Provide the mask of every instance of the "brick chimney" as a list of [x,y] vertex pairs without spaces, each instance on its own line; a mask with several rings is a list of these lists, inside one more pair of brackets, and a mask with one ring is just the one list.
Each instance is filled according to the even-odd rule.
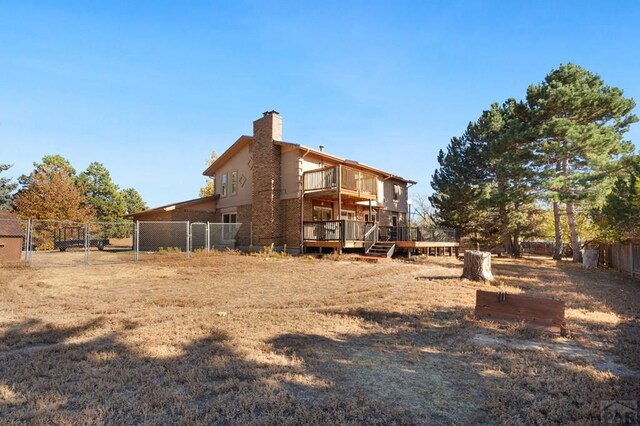
[[280,193],[281,189],[281,148],[272,142],[282,140],[282,117],[275,111],[266,111],[261,118],[253,122],[252,170],[253,176],[253,198],[252,209],[254,246],[267,246],[271,244],[282,246],[281,211]]

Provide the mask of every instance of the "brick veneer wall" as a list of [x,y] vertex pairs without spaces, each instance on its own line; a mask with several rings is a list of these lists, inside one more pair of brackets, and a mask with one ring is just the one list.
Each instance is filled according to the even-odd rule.
[[283,228],[283,243],[287,245],[287,250],[296,250],[300,248],[301,238],[301,222],[300,199],[296,198],[291,199],[286,199],[281,201],[282,220]]
[[274,140],[282,140],[282,119],[277,113],[267,113],[262,117],[254,122],[254,141],[252,145],[251,156],[253,179],[253,195],[252,199],[253,209],[252,215],[253,227],[253,240],[254,246],[267,246],[273,244],[278,247],[283,245],[283,227],[281,223],[281,204],[280,200],[281,180],[281,148],[273,143]]
[[237,206],[237,221],[242,224],[236,236],[236,246],[239,248],[247,248],[252,245],[252,210],[252,205],[247,205]]

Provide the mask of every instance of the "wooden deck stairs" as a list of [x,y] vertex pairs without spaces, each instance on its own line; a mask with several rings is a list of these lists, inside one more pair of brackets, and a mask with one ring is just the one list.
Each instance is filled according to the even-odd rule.
[[378,241],[368,249],[365,254],[366,256],[375,257],[383,257],[390,258],[393,256],[396,246],[397,245],[393,242],[382,241]]

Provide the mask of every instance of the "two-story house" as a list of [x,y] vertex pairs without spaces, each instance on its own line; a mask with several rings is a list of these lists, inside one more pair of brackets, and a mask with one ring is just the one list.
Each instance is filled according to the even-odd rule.
[[214,195],[148,210],[131,215],[136,220],[181,220],[251,224],[250,229],[244,226],[237,235],[236,245],[242,248],[251,244],[256,247],[273,246],[278,249],[284,248],[293,251],[328,248],[340,250],[347,248],[369,248],[375,240],[412,240],[406,229],[408,201],[407,188],[415,182],[376,168],[326,153],[322,147],[316,149],[282,140],[282,117],[276,111],[269,111],[253,123],[253,135],[240,137],[202,173],[214,180]]

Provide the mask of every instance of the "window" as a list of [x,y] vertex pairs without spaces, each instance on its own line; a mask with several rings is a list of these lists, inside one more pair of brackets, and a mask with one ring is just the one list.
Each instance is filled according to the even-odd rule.
[[237,178],[238,174],[237,170],[231,173],[230,192],[231,196],[237,195],[238,185],[238,180]]
[[233,240],[235,237],[238,229],[238,225],[236,225],[237,219],[237,213],[226,213],[222,215],[223,225],[223,234],[222,236],[223,240],[228,241]]
[[328,207],[313,206],[313,220],[316,221],[327,221],[332,219],[332,208]]
[[402,193],[402,189],[401,185],[397,184],[394,184],[393,190],[394,188],[393,195],[393,201],[395,202],[399,201],[400,197]]
[[226,172],[225,174],[222,175],[221,184],[221,196],[226,198],[227,194],[228,180],[228,176]]
[[222,215],[224,225],[225,224],[235,224],[237,220],[237,213],[226,213]]

